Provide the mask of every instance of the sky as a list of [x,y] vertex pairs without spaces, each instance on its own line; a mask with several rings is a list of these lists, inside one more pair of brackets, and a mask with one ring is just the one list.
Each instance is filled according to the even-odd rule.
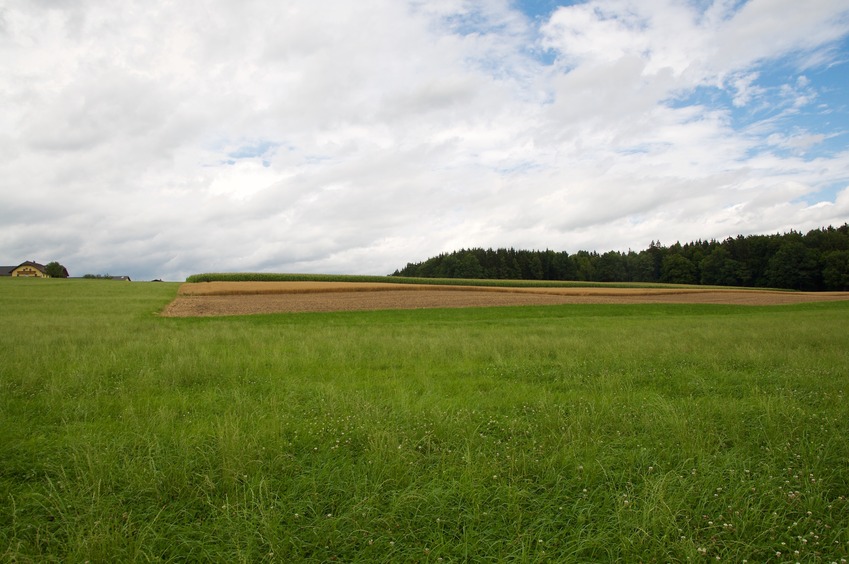
[[537,0],[138,0],[0,0],[0,264],[60,261],[72,275],[105,274],[178,281],[203,272],[261,272],[385,274],[444,252],[474,247],[597,252],[643,250],[656,240],[663,244],[812,229],[849,222],[849,4],[844,0]]

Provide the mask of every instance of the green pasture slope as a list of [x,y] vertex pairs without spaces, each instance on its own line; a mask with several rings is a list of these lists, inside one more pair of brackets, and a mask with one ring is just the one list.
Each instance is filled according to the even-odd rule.
[[77,280],[0,280],[0,562],[218,561],[225,562],[457,562],[461,561],[578,562],[708,562],[843,562],[849,555],[849,302],[772,307],[645,305],[597,305],[308,314],[172,320],[155,315],[175,295],[178,284]]
[[[377,283],[429,285],[477,286],[494,287],[596,287],[619,288],[686,288],[691,286],[679,284],[657,283],[617,282],[613,283],[603,282],[548,280],[467,279],[457,278],[433,278],[363,275],[268,273],[205,273],[188,276],[187,282],[194,283],[223,281],[228,282],[283,282],[306,281],[331,282]],[[699,289],[715,288],[718,286],[698,286]]]

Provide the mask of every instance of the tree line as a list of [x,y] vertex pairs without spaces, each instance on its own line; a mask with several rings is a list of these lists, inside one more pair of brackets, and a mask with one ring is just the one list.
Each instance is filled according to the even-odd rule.
[[409,263],[402,269],[394,271],[393,276],[437,278],[556,280],[607,282],[661,282],[665,283],[779,288],[809,291],[849,290],[849,222],[841,226],[816,229],[803,234],[794,230],[784,234],[739,236],[721,241],[711,240],[666,246],[653,240],[647,249],[627,252],[609,251],[602,254],[583,250],[573,254],[562,251],[470,248],[438,255],[419,263]]

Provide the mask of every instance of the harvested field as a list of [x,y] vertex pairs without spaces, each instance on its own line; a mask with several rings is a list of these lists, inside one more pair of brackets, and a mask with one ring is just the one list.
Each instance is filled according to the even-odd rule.
[[316,312],[395,309],[450,308],[536,305],[585,304],[688,303],[752,305],[780,305],[819,301],[849,300],[849,292],[831,292],[813,293],[758,290],[680,288],[657,288],[495,287],[378,283],[328,282],[210,282],[182,284],[176,298],[161,314],[168,317],[218,316],[294,312]]

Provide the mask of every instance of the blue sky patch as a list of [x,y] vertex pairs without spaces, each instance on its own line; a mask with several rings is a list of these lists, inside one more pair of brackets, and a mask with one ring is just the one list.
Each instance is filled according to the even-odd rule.
[[577,1],[567,2],[552,0],[516,0],[515,6],[532,20],[541,19],[547,19],[558,7],[573,5],[583,3]]
[[267,140],[263,140],[253,144],[240,146],[238,149],[227,154],[232,159],[236,159],[255,158],[263,156],[280,145],[279,143]]

